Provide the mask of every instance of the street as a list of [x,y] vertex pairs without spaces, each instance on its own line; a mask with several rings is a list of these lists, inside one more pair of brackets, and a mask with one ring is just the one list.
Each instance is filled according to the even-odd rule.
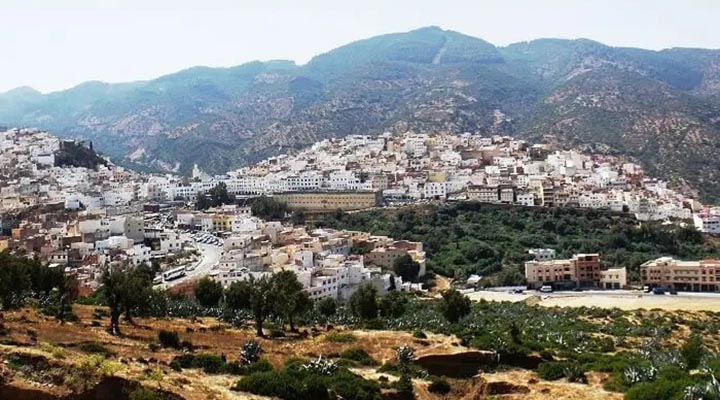
[[209,273],[213,266],[217,264],[222,256],[223,247],[196,242],[194,244],[201,254],[199,262],[197,262],[196,267],[190,271],[186,271],[186,275],[180,278],[159,284],[156,286],[165,288],[175,286],[191,280],[199,279]]

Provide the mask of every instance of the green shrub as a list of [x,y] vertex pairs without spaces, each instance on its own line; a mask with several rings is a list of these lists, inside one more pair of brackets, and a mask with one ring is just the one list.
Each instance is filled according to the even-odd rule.
[[341,353],[340,356],[342,359],[351,360],[356,362],[361,365],[369,366],[373,366],[378,364],[364,349],[355,347],[346,350]]
[[205,353],[199,354],[183,354],[175,357],[173,361],[178,363],[181,368],[188,369],[201,369],[208,374],[230,374],[239,375],[243,373],[243,369],[236,363],[229,363],[224,360],[224,358],[215,354]]
[[561,379],[566,377],[566,368],[576,365],[568,362],[560,362],[550,361],[548,362],[544,362],[540,364],[537,371],[538,375],[541,379],[548,380],[556,380]]
[[130,392],[128,396],[128,400],[161,400],[161,398],[155,391],[141,387],[138,387]]
[[173,331],[161,330],[158,334],[158,338],[162,347],[179,349],[182,348],[181,342],[177,332]]
[[697,334],[693,334],[687,341],[683,346],[681,350],[681,354],[686,364],[687,369],[690,370],[695,369],[699,366],[705,352],[704,346],[702,342],[702,338]]
[[317,302],[316,305],[317,311],[322,315],[327,317],[335,315],[337,307],[335,299],[329,297],[325,297]]
[[241,366],[241,373],[246,375],[258,372],[266,372],[273,371],[273,367],[271,363],[265,358],[261,358],[261,359],[255,362]]
[[443,395],[449,393],[451,390],[451,386],[448,381],[444,378],[440,377],[432,377],[431,382],[428,389],[431,393],[441,394]]
[[86,353],[97,354],[103,355],[106,359],[110,357],[115,356],[116,353],[108,349],[101,344],[96,342],[84,342],[86,343],[81,343],[78,347],[79,350]]
[[681,399],[685,388],[691,384],[690,380],[684,379],[675,381],[664,379],[659,379],[654,382],[646,382],[637,384],[630,388],[625,395],[625,400],[668,400]]
[[333,332],[325,335],[324,340],[329,342],[336,343],[353,343],[357,341],[357,337],[355,335],[348,333],[343,333]]
[[172,360],[169,365],[169,366],[172,370],[177,372],[182,371],[182,367],[178,360]]
[[345,369],[340,369],[330,375],[315,374],[305,369],[298,363],[293,363],[281,371],[257,372],[242,378],[233,389],[260,395],[280,398],[286,400],[306,400],[315,399],[322,400],[339,397],[348,400],[380,400],[380,386],[374,382],[366,380]]
[[422,331],[421,330],[417,330],[413,332],[413,337],[417,339],[427,339],[427,335]]

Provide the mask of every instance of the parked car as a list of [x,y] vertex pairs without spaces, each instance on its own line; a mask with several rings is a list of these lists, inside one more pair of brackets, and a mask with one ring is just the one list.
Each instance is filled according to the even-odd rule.
[[663,295],[665,294],[665,290],[661,288],[654,288],[652,291],[653,294],[656,295]]
[[544,293],[552,293],[553,291],[553,290],[552,286],[548,285],[543,285],[539,290],[539,292]]
[[669,294],[672,295],[676,295],[679,293],[675,290],[673,289],[669,291]]

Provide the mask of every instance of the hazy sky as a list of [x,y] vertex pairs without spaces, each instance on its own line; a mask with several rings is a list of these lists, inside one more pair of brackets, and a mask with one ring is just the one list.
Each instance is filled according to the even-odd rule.
[[499,45],[543,37],[575,38],[586,37],[611,45],[658,49],[683,46],[690,47],[720,48],[720,0],[499,0],[373,0],[353,1],[331,0],[192,0],[0,0],[0,92],[22,85],[28,85],[44,92],[67,88],[89,79],[113,82],[147,79],[196,65],[231,66],[254,60],[290,59],[303,64],[313,56],[352,41],[384,33],[403,31],[430,25],[436,25],[478,37]]

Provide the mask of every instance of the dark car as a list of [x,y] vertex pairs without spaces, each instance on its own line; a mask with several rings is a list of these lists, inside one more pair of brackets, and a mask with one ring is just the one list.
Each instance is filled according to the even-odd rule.
[[583,290],[582,288],[576,287],[572,289],[572,291],[577,292],[582,292]]
[[671,295],[676,295],[679,293],[675,290],[670,290],[669,293]]
[[654,288],[652,291],[653,294],[658,295],[663,295],[665,294],[665,290],[661,288]]

